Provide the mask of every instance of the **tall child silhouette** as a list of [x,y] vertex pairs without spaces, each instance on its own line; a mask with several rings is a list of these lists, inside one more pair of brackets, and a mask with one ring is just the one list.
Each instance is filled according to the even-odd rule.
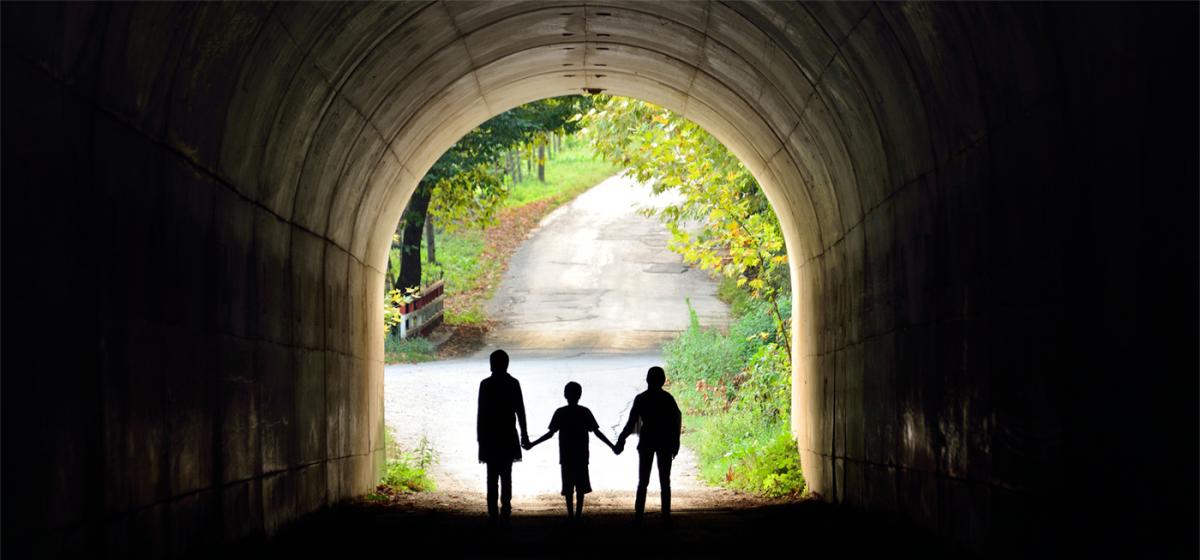
[[[564,386],[564,396],[568,402],[568,406],[560,407],[555,411],[546,434],[526,446],[528,450],[559,432],[560,465],[562,480],[562,494],[565,498],[568,518],[576,520],[581,519],[585,494],[591,492],[590,480],[588,468],[589,456],[588,444],[589,440],[589,433],[593,433],[611,449],[615,450],[614,446],[599,429],[598,423],[589,409],[578,405],[582,391],[581,385],[573,381]],[[572,492],[576,497],[574,512],[572,508]]]
[[[490,523],[495,524],[498,516],[506,522],[511,513],[511,478],[513,462],[521,460],[521,447],[529,443],[523,399],[519,382],[506,372],[510,360],[504,350],[497,350],[490,355],[491,376],[481,381],[479,390],[477,420],[477,437],[480,462],[487,464],[487,504]],[[501,506],[497,508],[497,482],[500,486],[499,495]],[[520,425],[520,441],[519,442],[514,420]]]
[[639,457],[639,477],[635,505],[635,520],[640,522],[643,516],[652,461],[657,457],[663,516],[665,520],[670,520],[670,465],[680,449],[681,413],[673,397],[663,389],[666,379],[664,370],[659,366],[650,367],[646,378],[648,389],[636,396],[627,422],[618,439],[615,450],[618,454],[623,450],[625,441],[630,434],[637,432],[639,439],[638,449]]

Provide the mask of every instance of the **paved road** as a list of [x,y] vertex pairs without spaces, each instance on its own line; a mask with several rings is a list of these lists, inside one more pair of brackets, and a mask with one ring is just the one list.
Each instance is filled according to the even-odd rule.
[[688,326],[688,299],[703,325],[726,325],[729,307],[716,298],[716,283],[703,271],[685,266],[680,256],[666,248],[671,234],[657,219],[637,214],[637,208],[660,207],[673,199],[652,194],[650,188],[620,176],[608,179],[547,216],[510,261],[510,267],[489,306],[489,316],[501,322],[489,341],[493,347],[535,349],[582,349],[640,351],[652,351]]
[[[497,347],[505,348],[513,358],[510,370],[522,383],[532,439],[544,433],[554,409],[565,404],[561,391],[568,380],[583,385],[582,405],[590,407],[606,434],[615,439],[634,396],[645,388],[645,369],[661,363],[660,344],[688,326],[687,298],[705,326],[727,323],[728,307],[715,297],[716,285],[706,273],[686,267],[680,257],[666,248],[670,233],[654,219],[637,214],[636,208],[664,203],[652,195],[649,188],[614,176],[547,216],[510,262],[510,267],[488,310],[500,323],[488,345],[473,358],[412,365],[388,366],[385,375],[385,421],[395,430],[398,440],[410,447],[426,436],[441,457],[433,473],[440,487],[450,494],[476,493],[484,489],[484,468],[476,462],[474,425],[479,381],[488,374],[487,354]],[[514,489],[518,508],[558,507],[559,473],[556,441],[549,441],[529,452],[514,469]],[[592,439],[591,481],[600,505],[607,498],[624,502],[636,485],[636,439],[619,458]],[[677,508],[686,508],[689,501],[709,500],[723,492],[703,485],[698,479],[693,454],[684,448],[673,471]]]

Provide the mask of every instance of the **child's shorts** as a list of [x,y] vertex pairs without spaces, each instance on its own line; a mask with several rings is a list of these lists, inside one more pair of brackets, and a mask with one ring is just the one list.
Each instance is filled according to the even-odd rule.
[[585,463],[561,464],[562,486],[562,496],[569,496],[573,494],[584,494],[592,492],[589,476],[588,465],[585,461]]

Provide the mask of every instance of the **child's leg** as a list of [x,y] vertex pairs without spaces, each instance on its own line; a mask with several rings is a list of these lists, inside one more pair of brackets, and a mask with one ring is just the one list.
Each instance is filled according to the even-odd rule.
[[574,487],[572,473],[566,464],[561,464],[560,467],[562,483],[562,495],[564,496],[567,510],[568,518],[573,517],[573,507],[572,496]]
[[575,518],[581,518],[584,505],[584,498],[585,494],[582,488],[576,489],[576,499]]

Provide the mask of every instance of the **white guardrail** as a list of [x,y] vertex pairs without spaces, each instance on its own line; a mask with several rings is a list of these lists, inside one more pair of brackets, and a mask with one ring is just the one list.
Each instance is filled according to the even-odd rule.
[[399,334],[401,338],[426,334],[441,323],[443,319],[444,285],[442,281],[438,281],[422,289],[421,295],[412,301],[400,307],[400,313]]

